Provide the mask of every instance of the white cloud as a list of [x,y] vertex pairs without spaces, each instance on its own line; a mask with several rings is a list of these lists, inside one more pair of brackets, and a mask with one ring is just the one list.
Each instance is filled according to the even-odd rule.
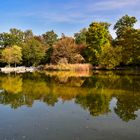
[[138,21],[135,25],[134,27],[137,29],[140,29],[140,21]]
[[[49,14],[48,15],[42,14],[43,15],[42,17],[53,21],[60,22],[78,23],[84,23],[90,19],[96,20],[101,20],[106,17],[110,18],[110,17],[114,16],[112,15],[112,11],[118,12],[115,10],[121,10],[125,12],[127,15],[128,11],[131,12],[131,11],[136,12],[136,11],[132,11],[135,9],[131,9],[139,5],[140,1],[140,0],[101,0],[96,2],[94,1],[87,0],[87,3],[86,1],[80,2],[82,1],[77,2],[73,2],[70,4],[71,3],[63,4],[62,6],[62,10],[64,7],[65,11],[60,13],[60,12]],[[108,15],[103,14],[105,13],[100,13],[100,11],[103,12],[109,11]],[[139,12],[138,8],[137,11],[137,12]],[[125,10],[128,9],[130,10]],[[119,12],[118,14],[120,14]]]
[[140,0],[104,0],[106,1],[96,2],[98,3],[93,3],[89,5],[88,6],[89,10],[98,11],[113,10],[119,9],[122,8],[130,8],[137,5],[140,1]]
[[[116,11],[119,9],[125,10],[127,8],[131,8],[136,6],[139,4],[140,0],[101,0],[97,1],[91,0],[83,0],[81,3],[81,0],[77,0],[76,2],[74,1],[67,3],[60,3],[58,8],[54,7],[54,10],[50,10],[49,8],[45,9],[46,10],[39,9],[35,11],[24,11],[16,13],[9,13],[13,16],[20,17],[25,17],[30,18],[30,17],[35,18],[38,20],[42,20],[40,21],[50,23],[52,22],[63,23],[78,24],[86,24],[92,20],[101,21],[113,21],[113,19],[112,19],[114,16],[118,18],[117,16],[119,15],[123,16],[121,15],[123,14],[118,12],[118,14],[113,16],[112,11]],[[107,11],[109,11],[108,15],[103,13]],[[139,12],[138,8],[137,11],[133,11],[139,13]],[[131,9],[128,11],[132,11],[133,10]]]

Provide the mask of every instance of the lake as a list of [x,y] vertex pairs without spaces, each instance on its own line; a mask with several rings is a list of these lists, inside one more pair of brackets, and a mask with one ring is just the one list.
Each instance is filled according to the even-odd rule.
[[91,73],[81,72],[77,73],[71,72],[47,72],[19,74],[0,74],[0,140],[113,140],[140,140],[140,71],[96,71]]

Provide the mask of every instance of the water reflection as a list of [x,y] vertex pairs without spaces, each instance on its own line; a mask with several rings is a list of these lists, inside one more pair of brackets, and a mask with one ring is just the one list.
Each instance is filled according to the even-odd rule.
[[117,107],[114,108],[115,112],[121,119],[125,121],[129,121],[131,118],[131,120],[135,120],[137,116],[138,115],[134,112],[137,111],[139,108],[140,110],[140,99],[139,94],[129,94],[128,96],[126,95],[122,95],[118,96]]
[[136,111],[140,110],[140,93],[139,95],[140,87],[140,77],[138,73],[134,75],[134,72],[129,73],[115,72],[116,73],[110,72],[97,72],[88,77],[87,74],[84,76],[71,73],[72,74],[66,73],[32,73],[34,74],[29,73],[21,75],[17,75],[13,74],[9,75],[0,74],[0,104],[6,105],[10,105],[12,109],[16,109],[24,105],[32,107],[34,101],[38,100],[45,103],[50,106],[54,106],[61,98],[64,101],[69,101],[74,99],[75,103],[80,105],[83,109],[87,109],[91,115],[96,116],[103,115],[111,112],[110,107],[110,102],[114,96],[117,100],[116,106],[114,109],[114,111],[122,120],[127,122],[131,120],[135,120],[137,117]]

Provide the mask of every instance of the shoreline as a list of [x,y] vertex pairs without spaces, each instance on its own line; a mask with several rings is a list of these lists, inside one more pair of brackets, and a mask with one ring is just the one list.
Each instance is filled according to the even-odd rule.
[[86,71],[91,71],[93,69],[92,65],[88,64],[63,64],[55,65],[49,64],[51,65],[42,65],[35,67],[27,67],[23,66],[15,67],[6,67],[0,68],[0,71],[3,73],[24,73],[28,72],[43,71],[71,71],[75,72]]
[[0,68],[0,72],[5,73],[21,73],[32,72],[30,73],[37,71],[41,71],[58,72],[87,72],[96,70],[103,71],[115,71],[119,70],[117,71],[133,70],[140,70],[140,67],[130,67],[126,66],[122,67],[118,67],[114,69],[107,69],[95,66],[93,66],[90,64],[61,64],[57,65],[47,64],[46,65],[42,65],[35,67],[32,66],[30,67],[21,66],[17,67],[4,67]]
[[34,67],[27,67],[21,66],[19,67],[6,67],[0,68],[0,72],[5,73],[21,73],[32,72],[36,71],[36,68]]

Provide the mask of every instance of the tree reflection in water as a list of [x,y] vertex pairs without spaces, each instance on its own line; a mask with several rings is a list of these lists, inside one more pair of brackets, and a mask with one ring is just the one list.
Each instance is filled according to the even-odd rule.
[[114,96],[117,100],[116,106],[113,111],[124,121],[135,120],[137,117],[136,111],[140,110],[140,93],[139,95],[140,87],[140,81],[139,72],[137,75],[133,75],[133,72],[129,73],[130,74],[118,72],[115,73],[111,72],[102,72],[98,73],[95,73],[89,76],[79,75],[71,73],[72,74],[66,73],[61,74],[41,73],[32,73],[34,74],[29,73],[17,75],[12,74],[8,75],[0,74],[0,88],[2,92],[0,94],[0,104],[6,105],[10,105],[14,109],[26,105],[31,108],[34,102],[34,101],[38,100],[43,102],[50,106],[54,106],[61,98],[63,101],[74,100],[76,104],[80,104],[83,109],[87,109],[91,115],[96,116],[103,115],[111,112],[110,107],[110,102]]

